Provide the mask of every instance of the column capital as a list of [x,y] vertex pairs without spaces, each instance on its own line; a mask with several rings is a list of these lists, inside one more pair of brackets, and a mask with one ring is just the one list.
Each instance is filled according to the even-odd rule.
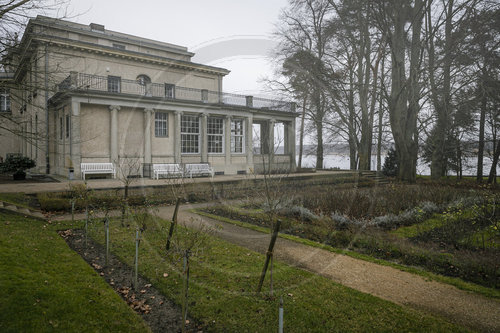
[[121,110],[121,106],[117,105],[110,105],[109,108],[111,111],[115,111],[113,110],[119,111]]
[[208,113],[204,112],[200,114],[200,117],[205,118],[209,117],[208,116]]
[[183,115],[183,112],[181,111],[176,110],[175,112],[174,110],[174,114],[179,116]]
[[152,108],[144,108],[143,112],[146,113],[153,113],[156,111]]

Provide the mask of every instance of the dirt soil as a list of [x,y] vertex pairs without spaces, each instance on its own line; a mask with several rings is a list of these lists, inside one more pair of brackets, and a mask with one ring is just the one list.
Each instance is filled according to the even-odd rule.
[[[106,267],[105,262],[105,248],[90,238],[87,239],[87,246],[85,246],[84,233],[82,230],[67,230],[58,232],[73,250],[82,256],[82,257],[122,298],[129,306],[141,316],[153,332],[181,332],[181,327],[182,319],[180,307],[173,303],[152,286],[148,280],[140,276],[138,278],[138,290],[134,291],[133,283],[134,270],[130,267],[120,261],[118,258],[111,254]],[[203,328],[191,318],[188,318],[187,332],[204,332]]]

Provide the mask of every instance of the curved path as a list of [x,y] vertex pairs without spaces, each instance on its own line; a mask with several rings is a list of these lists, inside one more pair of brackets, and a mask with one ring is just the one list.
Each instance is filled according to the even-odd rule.
[[[500,332],[500,301],[458,289],[453,286],[433,281],[429,281],[422,277],[390,267],[384,266],[305,245],[286,239],[278,238],[275,248],[275,258],[283,262],[329,278],[338,283],[401,305],[406,305],[433,314],[441,316],[454,323],[476,330],[487,332]],[[271,235],[190,213],[189,209],[204,207],[208,204],[189,204],[180,206],[178,217],[179,223],[196,228],[202,225],[213,228],[215,236],[240,246],[262,253],[266,253]],[[157,214],[162,218],[171,219],[174,210],[173,206],[158,207]],[[69,218],[66,216],[59,219]]]

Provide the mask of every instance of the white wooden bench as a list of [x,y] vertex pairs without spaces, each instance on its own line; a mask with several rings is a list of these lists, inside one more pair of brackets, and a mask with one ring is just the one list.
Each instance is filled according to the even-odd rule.
[[85,178],[87,174],[111,174],[114,179],[116,176],[116,170],[113,163],[81,163],[81,167],[82,179],[86,179]]
[[200,163],[198,164],[186,164],[185,167],[185,175],[190,177],[191,178],[194,176],[201,176],[208,175],[212,177],[213,179],[214,175],[214,171],[212,167],[207,163]]
[[153,164],[153,175],[155,179],[159,179],[160,175],[167,175],[165,176],[170,177],[174,176],[179,177],[183,176],[183,171],[182,167],[178,164]]

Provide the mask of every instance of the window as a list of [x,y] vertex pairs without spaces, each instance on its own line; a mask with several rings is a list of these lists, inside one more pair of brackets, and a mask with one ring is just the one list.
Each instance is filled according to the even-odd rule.
[[165,97],[167,98],[174,99],[175,97],[175,85],[173,84],[167,84],[166,82],[165,87]]
[[93,23],[91,23],[90,26],[91,31],[95,32],[104,33],[105,29],[104,25]]
[[146,85],[151,83],[151,79],[146,75],[142,74],[138,76],[137,76],[136,80],[138,84],[142,86],[146,86]]
[[63,138],[63,119],[61,116],[59,119],[59,124],[60,130],[59,137],[61,141]]
[[70,122],[70,117],[71,116],[67,115],[65,117],[66,122],[65,124],[66,128],[64,129],[66,129],[65,134],[66,132],[66,138],[69,138],[70,136],[70,131],[71,127]]
[[204,89],[202,89],[201,92],[201,98],[203,102],[208,102],[208,90]]
[[108,76],[108,91],[110,92],[114,92],[118,93],[121,92],[121,78],[116,76]]
[[9,90],[5,89],[0,89],[0,111],[4,112],[8,112],[11,111],[10,97],[10,93]]
[[183,115],[181,118],[181,153],[190,154],[199,153],[199,145],[200,133],[199,118],[195,116]]
[[162,112],[156,112],[155,115],[155,137],[168,137],[168,113]]
[[151,80],[149,76],[142,74],[138,76],[137,75],[136,81],[139,85],[141,90],[142,90],[142,94],[147,96],[151,96]]
[[242,119],[237,119],[239,120],[235,120],[231,121],[231,152],[234,153],[244,153],[244,123]]
[[35,132],[34,130],[35,138],[35,159],[39,158],[38,157],[38,139],[39,135],[38,130],[38,114],[35,114]]
[[207,120],[207,135],[208,149],[208,153],[223,153],[224,139],[223,141],[224,135],[224,122],[222,118],[213,118],[209,117]]

